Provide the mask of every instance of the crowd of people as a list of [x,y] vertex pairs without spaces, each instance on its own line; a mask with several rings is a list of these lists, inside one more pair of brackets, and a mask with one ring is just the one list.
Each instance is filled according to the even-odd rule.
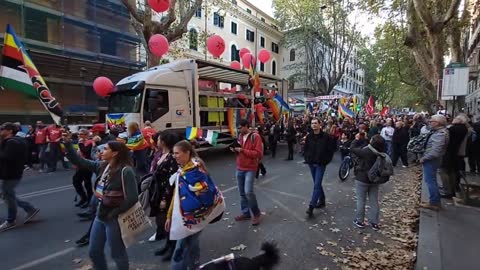
[[[46,126],[41,122],[37,122],[36,128],[30,127],[27,133],[22,132],[18,123],[5,123],[0,128],[0,175],[3,197],[8,207],[7,221],[0,225],[0,232],[16,226],[17,205],[27,212],[26,223],[40,211],[29,203],[19,200],[15,194],[15,188],[19,183],[24,171],[38,162],[40,172],[54,172],[60,160],[64,167],[75,166],[73,185],[79,199],[75,206],[85,208],[85,212],[77,213],[80,217],[91,221],[88,232],[76,242],[80,246],[89,245],[89,254],[96,269],[107,269],[104,247],[107,242],[118,269],[128,269],[128,255],[122,239],[117,217],[133,206],[140,198],[148,216],[155,220],[157,228],[152,240],[165,239],[165,245],[154,253],[171,263],[172,269],[194,269],[198,266],[200,254],[199,237],[201,229],[180,238],[171,239],[171,231],[182,226],[174,217],[175,195],[178,191],[186,196],[208,196],[201,200],[212,201],[219,193],[207,188],[214,185],[206,165],[196,153],[191,143],[183,140],[175,133],[168,131],[156,132],[148,121],[141,130],[139,123],[130,123],[125,131],[113,128],[107,133],[104,124],[94,125],[91,130],[81,129],[75,135],[59,125]],[[306,213],[309,218],[313,216],[314,209],[326,207],[326,195],[322,183],[326,168],[333,158],[336,151],[340,149],[342,159],[351,154],[354,161],[357,207],[353,223],[359,228],[365,228],[365,205],[368,197],[370,206],[368,224],[374,230],[380,230],[379,188],[383,182],[373,181],[374,174],[383,170],[377,164],[379,159],[389,161],[394,168],[401,158],[402,167],[408,167],[412,163],[422,164],[423,176],[430,195],[428,202],[421,202],[420,207],[436,210],[441,209],[441,197],[450,198],[458,191],[460,180],[465,169],[464,157],[469,157],[469,166],[472,173],[480,173],[480,140],[477,135],[480,130],[480,123],[472,124],[466,115],[458,115],[449,123],[445,116],[435,115],[428,117],[418,114],[412,117],[404,116],[367,116],[354,119],[344,119],[328,115],[316,117],[305,115],[290,118],[287,122],[273,121],[253,129],[247,120],[240,121],[238,128],[239,136],[229,147],[236,156],[236,176],[240,199],[240,214],[234,218],[239,222],[250,221],[254,227],[261,223],[261,213],[254,190],[255,177],[268,173],[262,161],[267,153],[275,159],[279,141],[284,140],[288,146],[287,161],[293,160],[295,156],[295,145],[309,168],[313,182],[312,194]],[[437,185],[437,170],[441,170],[442,190]],[[213,223],[222,217],[218,214],[208,223]],[[177,181],[172,182],[172,176],[178,176]]]

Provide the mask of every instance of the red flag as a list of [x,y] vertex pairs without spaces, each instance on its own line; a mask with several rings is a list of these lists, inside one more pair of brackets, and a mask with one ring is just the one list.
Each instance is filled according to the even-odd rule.
[[375,108],[374,101],[372,96],[370,96],[366,105],[365,106],[365,110],[367,114],[368,115],[370,116],[374,114],[375,112]]
[[380,114],[382,116],[387,116],[389,111],[389,109],[386,105],[385,108],[384,106]]

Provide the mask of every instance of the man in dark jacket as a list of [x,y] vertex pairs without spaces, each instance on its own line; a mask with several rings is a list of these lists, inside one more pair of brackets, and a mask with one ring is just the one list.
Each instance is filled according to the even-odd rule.
[[395,167],[400,156],[404,168],[408,167],[407,147],[409,140],[409,132],[408,127],[404,127],[404,122],[398,120],[395,124],[395,128],[394,133],[392,139],[392,146],[393,150],[392,163]]
[[311,125],[313,132],[308,134],[305,140],[305,151],[304,153],[305,163],[308,164],[311,172],[314,184],[314,188],[309,206],[306,212],[310,218],[313,214],[313,209],[318,208],[325,207],[325,196],[322,184],[323,176],[325,172],[327,164],[331,161],[336,148],[336,144],[334,140],[331,136],[324,132],[320,120],[314,118],[311,122]]
[[26,143],[20,138],[14,137],[18,130],[14,124],[7,122],[0,127],[0,179],[2,182],[2,191],[4,200],[7,206],[8,212],[7,219],[4,223],[0,225],[0,232],[14,228],[16,226],[17,204],[27,212],[27,215],[24,222],[28,222],[30,220],[37,214],[39,210],[29,203],[18,199],[15,194],[15,188],[19,183],[23,175],[24,165],[27,160],[28,151]]

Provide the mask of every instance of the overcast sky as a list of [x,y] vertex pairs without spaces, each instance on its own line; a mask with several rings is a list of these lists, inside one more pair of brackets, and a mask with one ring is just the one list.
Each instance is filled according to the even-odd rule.
[[273,17],[272,0],[249,0],[249,2],[256,6],[264,12]]

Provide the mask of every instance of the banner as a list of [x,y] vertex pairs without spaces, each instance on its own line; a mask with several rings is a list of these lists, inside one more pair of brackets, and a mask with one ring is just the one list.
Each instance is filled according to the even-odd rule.
[[63,111],[59,103],[52,95],[44,80],[38,71],[25,49],[23,45],[16,35],[13,29],[14,28],[7,24],[4,40],[4,45],[2,53],[2,61],[0,65],[0,88],[15,90],[39,99],[42,104],[49,113],[56,124],[60,126]]

